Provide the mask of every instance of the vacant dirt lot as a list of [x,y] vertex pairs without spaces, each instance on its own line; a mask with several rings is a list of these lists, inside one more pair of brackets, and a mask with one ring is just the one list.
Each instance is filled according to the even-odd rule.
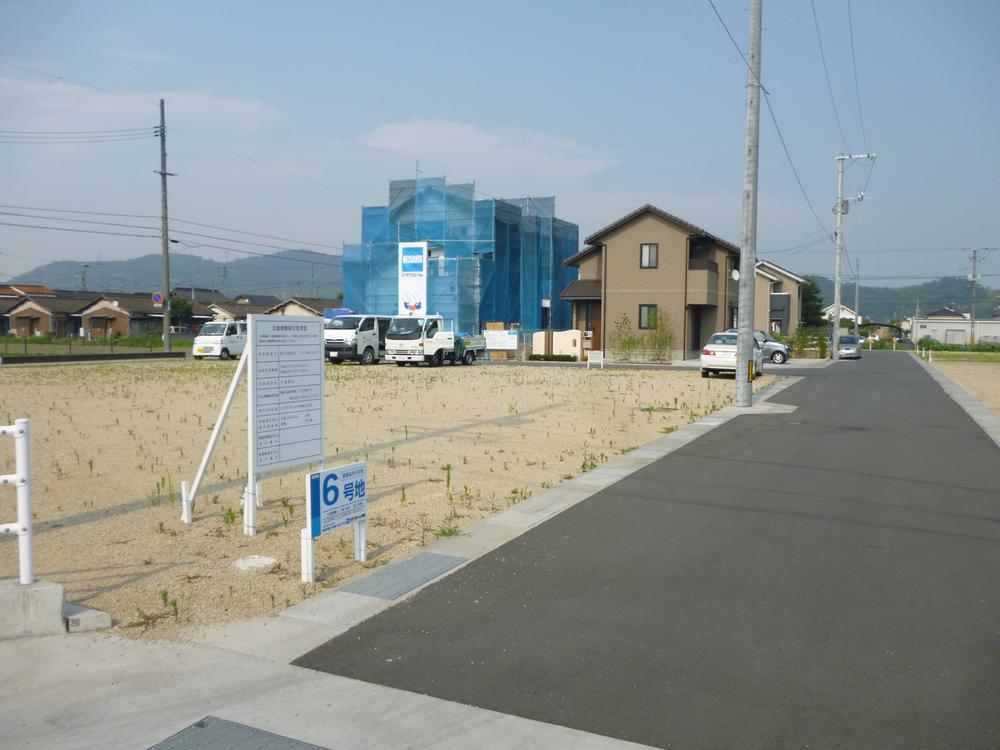
[[976,362],[944,362],[934,361],[934,366],[975,396],[996,414],[1000,414],[1000,363]]
[[[232,374],[234,363],[184,361],[0,367],[0,421],[30,417],[37,576],[67,585],[67,598],[110,612],[123,632],[168,637],[184,624],[216,622],[272,612],[361,573],[364,567],[354,561],[350,528],[320,538],[316,546],[318,584],[302,585],[299,580],[299,529],[304,525],[304,467],[264,480],[258,536],[243,536],[239,499],[246,470],[246,396],[242,389],[209,469],[190,526],[180,523],[179,482],[193,479]],[[585,370],[543,367],[492,366],[425,368],[343,366],[326,368],[328,465],[359,459],[369,460],[369,567],[379,565],[586,470],[732,401],[732,379],[701,379],[696,371]],[[17,576],[16,544],[9,538],[0,543],[0,579]],[[235,570],[233,562],[254,553],[278,560],[271,568],[249,573]],[[14,521],[14,492],[0,488],[0,520]],[[0,440],[0,473],[13,471],[12,442]],[[754,383],[766,387],[771,375]]]

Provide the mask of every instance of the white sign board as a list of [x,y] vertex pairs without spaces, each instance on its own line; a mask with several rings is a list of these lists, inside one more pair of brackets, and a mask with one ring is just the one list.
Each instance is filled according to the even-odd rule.
[[287,467],[323,461],[325,452],[323,318],[302,316],[250,315],[248,320],[250,347],[248,400],[249,404],[249,453],[250,473],[254,475]]
[[489,350],[518,350],[518,332],[515,330],[505,330],[501,331],[493,330],[484,330],[482,333],[486,340],[486,348]]
[[367,462],[358,462],[307,475],[307,494],[309,505],[309,526],[311,538],[316,538],[327,532],[365,519],[367,510]]
[[425,314],[427,310],[427,242],[399,243],[398,315],[416,314]]

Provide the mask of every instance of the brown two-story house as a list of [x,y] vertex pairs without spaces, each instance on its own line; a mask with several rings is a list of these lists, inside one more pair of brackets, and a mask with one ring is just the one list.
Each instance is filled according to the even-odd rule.
[[617,323],[627,317],[631,328],[638,334],[653,328],[658,316],[667,315],[673,330],[675,356],[685,356],[698,351],[712,333],[732,326],[738,299],[738,284],[731,276],[731,270],[738,267],[739,248],[680,218],[647,204],[586,238],[584,249],[564,262],[579,269],[579,280],[570,283],[560,297],[572,302],[574,327],[593,332],[592,349],[611,347],[608,338]]

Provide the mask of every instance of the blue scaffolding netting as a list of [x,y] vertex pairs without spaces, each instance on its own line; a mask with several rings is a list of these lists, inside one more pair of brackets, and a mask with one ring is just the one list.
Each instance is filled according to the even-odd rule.
[[362,208],[362,243],[344,245],[344,304],[350,308],[378,314],[396,314],[398,293],[398,242],[427,242],[429,247],[428,274],[428,311],[453,320],[458,331],[478,332],[486,322],[502,322],[530,332],[545,327],[560,329],[571,327],[572,305],[559,299],[559,293],[575,278],[576,270],[562,263],[578,250],[579,230],[575,224],[555,218],[555,198],[477,199],[473,184],[447,184],[443,177],[391,181],[388,205]]

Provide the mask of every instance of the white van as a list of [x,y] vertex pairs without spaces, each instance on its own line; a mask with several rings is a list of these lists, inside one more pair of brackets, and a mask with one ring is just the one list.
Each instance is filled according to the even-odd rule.
[[385,340],[391,317],[365,314],[353,314],[339,316],[326,320],[324,324],[324,349],[326,358],[332,363],[338,363],[350,360],[358,361],[364,364],[373,364],[385,358]]
[[246,345],[247,339],[247,322],[243,320],[232,320],[228,321],[213,321],[205,324],[193,342],[192,355],[196,360],[205,357],[217,357],[221,360],[227,360],[233,357],[241,356]]

